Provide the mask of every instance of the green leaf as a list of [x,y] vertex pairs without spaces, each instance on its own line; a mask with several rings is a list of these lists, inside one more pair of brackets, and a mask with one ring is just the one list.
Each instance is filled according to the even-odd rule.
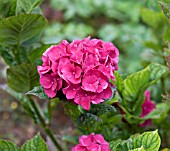
[[8,13],[10,10],[11,5],[11,1],[9,0],[2,0],[4,1],[1,0],[0,3],[0,20],[6,17]]
[[47,45],[49,44],[45,45],[43,45],[37,48],[30,53],[28,57],[31,63],[36,63],[37,65],[40,61],[40,57],[41,58],[43,53],[51,46],[51,44]]
[[46,144],[39,134],[37,135],[33,138],[34,139],[29,140],[23,145],[22,146],[20,150],[16,145],[11,142],[4,140],[0,140],[0,151],[48,151],[48,148]]
[[124,80],[123,85],[124,88],[122,92],[123,99],[123,103],[122,101],[124,107],[126,107],[126,110],[131,113],[135,112],[136,108],[134,108],[136,102],[138,99],[140,103],[142,99],[142,97],[138,97],[142,94],[141,93],[143,94],[143,90],[144,91],[146,87],[149,82],[149,70],[150,69],[146,68],[144,70],[137,72],[129,76]]
[[28,141],[23,145],[22,144],[21,151],[48,151],[48,148],[44,141],[39,134],[37,135],[32,139]]
[[145,8],[143,8],[141,12],[141,15],[143,22],[150,26],[154,28],[158,28],[156,27],[159,26],[159,25],[162,21],[163,17],[162,13],[158,12],[156,12],[152,10]]
[[150,71],[150,81],[154,82],[153,83],[162,77],[164,73],[165,74],[168,70],[169,69],[165,66],[159,64],[153,63],[148,66]]
[[144,147],[144,149],[149,151],[150,150],[158,151],[160,146],[161,141],[157,130],[156,131],[146,132],[142,134],[133,140],[133,148],[136,148],[142,146]]
[[0,151],[19,151],[19,149],[16,145],[9,141],[4,140],[0,140]]
[[38,85],[39,76],[38,75],[36,66],[31,64],[20,64],[22,65],[15,66],[7,69],[7,78],[9,87],[18,92],[27,92],[32,89],[34,88],[34,86]]
[[34,89],[26,93],[28,95],[34,95],[40,98],[41,99],[48,99],[49,98],[44,91],[43,87],[41,86],[37,86],[33,88]]
[[155,131],[145,132],[144,133],[140,135],[136,134],[131,136],[128,140],[113,140],[109,143],[110,145],[111,150],[114,151],[146,151],[144,150],[149,151],[158,151],[160,146],[161,141],[160,138],[159,134],[158,133],[156,129]]
[[110,142],[109,141],[109,145],[112,151],[117,151],[118,146],[122,143],[122,140],[120,139],[116,140],[114,140]]
[[135,115],[139,115],[140,114],[141,104],[143,103],[144,99],[144,95],[143,95],[146,88],[153,84],[157,81],[165,74],[168,72],[168,68],[162,65],[154,63],[152,63],[144,69],[129,76],[123,81],[123,86],[124,88],[121,93],[122,93],[123,98],[122,102],[120,102],[123,107],[125,112]]
[[121,123],[122,119],[122,117],[119,113],[117,109],[111,105],[105,104],[106,103],[103,103],[99,104],[93,105],[91,110],[85,113],[81,114],[78,118],[78,128],[84,132],[88,132],[89,133],[94,132],[99,133],[103,132],[105,135],[106,130],[112,129],[115,125]]
[[42,0],[17,0],[16,13],[17,14],[24,13],[22,14],[27,13],[31,13],[34,8],[39,5],[44,1]]
[[97,116],[91,113],[84,113],[79,116],[77,122],[78,120],[78,128],[82,131],[87,134],[89,134],[93,132],[96,132],[98,128],[101,128],[100,124],[101,125],[102,123],[102,119],[101,119]]
[[94,105],[94,106],[91,112],[92,113],[99,116],[99,115],[103,115],[103,114],[111,112],[115,114],[116,115],[118,113],[115,107],[114,106],[102,103],[100,104]]
[[170,5],[169,5],[165,3],[159,2],[160,5],[164,13],[164,14],[167,18],[168,19],[170,20]]
[[117,87],[118,92],[121,92],[123,88],[123,79],[119,73],[118,72],[114,72],[115,78],[116,79],[114,83],[116,85],[114,86],[118,86]]
[[42,31],[45,27],[47,23],[47,21],[43,16],[36,14],[21,14],[21,15],[9,17],[5,19],[0,22],[0,37],[1,45],[9,46],[12,45],[20,45],[24,42],[32,38],[42,32]]

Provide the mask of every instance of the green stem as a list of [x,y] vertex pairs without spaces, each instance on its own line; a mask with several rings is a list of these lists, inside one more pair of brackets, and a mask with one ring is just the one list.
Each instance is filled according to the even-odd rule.
[[51,140],[58,150],[59,151],[63,151],[62,148],[56,140],[53,134],[46,123],[45,122],[39,111],[37,106],[34,101],[30,98],[30,102],[36,113],[38,118],[39,119],[42,126],[47,135],[49,136]]

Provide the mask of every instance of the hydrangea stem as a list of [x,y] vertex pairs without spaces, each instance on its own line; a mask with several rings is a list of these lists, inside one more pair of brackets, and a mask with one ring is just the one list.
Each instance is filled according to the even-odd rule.
[[59,151],[63,151],[62,148],[56,140],[53,134],[46,123],[45,122],[42,116],[41,115],[39,110],[37,106],[34,101],[30,98],[30,102],[35,111],[35,113],[36,113],[38,118],[40,121],[41,125],[46,133],[49,137],[58,150]]

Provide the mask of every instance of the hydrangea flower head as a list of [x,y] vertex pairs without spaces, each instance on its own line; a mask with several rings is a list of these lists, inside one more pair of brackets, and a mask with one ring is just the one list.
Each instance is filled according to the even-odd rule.
[[84,135],[79,138],[79,144],[78,144],[72,148],[72,151],[111,151],[109,147],[109,143],[108,142],[104,140],[103,136],[100,134],[96,134],[96,135],[93,133],[87,136]]
[[43,63],[42,66],[38,66],[38,72],[40,76],[40,83],[44,89],[47,95],[51,98],[55,97],[60,88],[65,95],[67,99],[73,101],[77,104],[81,105],[84,109],[89,110],[91,103],[98,104],[108,99],[112,96],[111,85],[108,80],[110,79],[114,80],[114,71],[118,69],[118,65],[119,57],[118,59],[119,52],[117,48],[110,42],[105,42],[99,39],[90,39],[90,36],[82,40],[75,40],[69,44],[65,39],[59,44],[51,47],[46,50],[43,54],[42,59]]
[[[146,90],[144,94],[145,96],[145,100],[143,104],[142,105],[142,112],[140,116],[140,117],[144,117],[154,110],[156,108],[156,104],[155,103],[151,101],[150,96],[150,91],[148,90]],[[142,127],[148,125],[151,123],[151,120],[147,120],[143,123],[139,125]]]

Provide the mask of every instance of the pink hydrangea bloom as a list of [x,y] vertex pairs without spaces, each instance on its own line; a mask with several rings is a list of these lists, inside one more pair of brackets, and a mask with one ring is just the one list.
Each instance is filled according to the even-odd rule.
[[42,59],[43,63],[42,66],[38,66],[38,72],[40,76],[40,83],[43,87],[47,95],[51,98],[56,96],[58,90],[62,89],[63,93],[65,94],[67,99],[73,101],[77,104],[81,105],[84,109],[89,110],[91,103],[98,104],[110,98],[112,94],[111,88],[111,84],[109,82],[110,77],[114,81],[114,71],[118,69],[119,52],[117,48],[110,42],[105,42],[99,39],[90,39],[90,36],[82,40],[75,40],[69,44],[65,39],[59,44],[55,46],[52,46],[46,50],[43,54]]
[[93,133],[87,136],[84,135],[79,138],[79,144],[78,144],[72,148],[72,151],[111,151],[109,147],[109,143],[108,142],[104,140],[103,136],[100,134],[96,134],[96,135]]
[[[150,91],[148,90],[146,90],[144,94],[145,96],[145,100],[143,104],[142,105],[142,112],[140,116],[140,117],[144,117],[154,110],[156,108],[156,104],[150,100]],[[139,125],[142,127],[143,127],[150,124],[151,122],[151,120],[147,120],[143,123]]]

